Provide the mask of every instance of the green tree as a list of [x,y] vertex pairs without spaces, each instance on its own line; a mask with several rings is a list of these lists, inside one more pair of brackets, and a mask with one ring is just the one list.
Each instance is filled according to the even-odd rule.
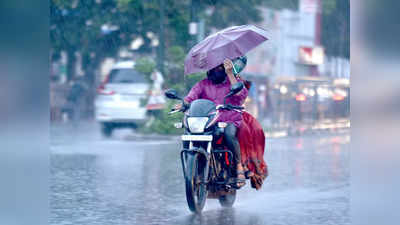
[[322,43],[326,50],[327,55],[344,57],[349,58],[350,56],[350,0],[323,0],[322,31],[322,35],[321,39]]
[[268,8],[277,9],[287,9],[296,10],[298,9],[299,1],[300,0],[263,0],[263,5],[267,6]]
[[[350,56],[350,0],[321,0],[322,6],[322,12],[321,37],[321,41],[326,50],[326,54],[332,56],[337,56],[349,58]],[[263,0],[263,5],[270,8],[275,9],[282,9],[286,8],[294,10],[298,10],[299,0]]]
[[59,0],[50,0],[50,34],[51,46],[54,52],[65,51],[68,57],[68,78],[71,79],[74,75],[74,69],[76,60],[75,53],[78,52],[82,55],[83,70],[90,81],[94,81],[94,71],[105,57],[114,55],[120,46],[128,43],[129,39],[124,35],[121,29],[117,29],[112,32],[103,29],[105,24],[109,23],[117,7],[114,1],[105,0],[99,2],[95,0],[79,1]]
[[136,59],[135,68],[136,70],[144,74],[148,80],[149,81],[151,81],[151,78],[150,78],[153,71],[155,70],[156,66],[155,62],[150,58],[146,57],[144,57],[137,60]]
[[[212,28],[220,29],[232,25],[243,24],[260,21],[261,17],[257,7],[261,4],[263,0],[238,0],[234,1],[222,0],[164,0],[164,6],[165,18],[160,18],[160,0],[50,0],[50,36],[52,52],[56,55],[62,51],[66,51],[68,60],[67,69],[69,79],[74,77],[76,58],[76,52],[82,56],[82,68],[92,87],[95,85],[95,72],[106,57],[114,57],[123,46],[127,48],[134,39],[141,38],[144,42],[136,51],[142,55],[152,55],[154,48],[150,33],[160,37],[160,21],[164,27],[164,38],[163,47],[166,53],[166,59],[164,63],[166,69],[164,75],[167,87],[177,87],[182,93],[187,92],[192,84],[204,77],[204,74],[199,74],[188,77],[183,77],[183,64],[189,41],[192,37],[188,32],[188,25],[190,21],[190,8],[192,3],[197,3],[195,15],[202,16],[206,19],[206,33],[210,32]],[[211,8],[215,9],[211,15],[204,13]]]
[[211,16],[207,18],[206,24],[208,28],[216,28],[221,29],[229,26],[236,25],[241,25],[256,22],[261,22],[262,18],[260,9],[258,7],[264,2],[261,0],[238,0],[234,1],[226,0],[211,0],[207,1],[202,1],[203,5],[202,8],[207,8],[212,7],[213,10]]
[[[121,46],[128,46],[133,39],[139,37],[143,39],[144,43],[137,52],[150,53],[152,48],[148,33],[151,32],[157,35],[159,30],[159,1],[155,0],[144,1],[134,0],[87,0],[83,1],[59,0],[50,0],[50,28],[51,46],[55,52],[63,50],[67,52],[71,62],[69,78],[73,77],[72,70],[74,59],[74,53],[79,52],[83,55],[85,68],[96,68],[105,56],[113,56]],[[205,9],[212,7],[216,9],[207,20],[207,30],[214,28],[220,29],[235,24],[242,24],[260,21],[261,17],[257,6],[263,1],[259,0],[239,0],[235,1],[221,0],[200,0],[195,14],[204,15]],[[163,22],[165,26],[165,48],[168,49],[173,46],[179,46],[185,48],[190,37],[188,33],[188,25],[190,18],[190,9],[191,0],[165,0],[165,17]],[[104,30],[107,26],[116,28],[114,30]]]

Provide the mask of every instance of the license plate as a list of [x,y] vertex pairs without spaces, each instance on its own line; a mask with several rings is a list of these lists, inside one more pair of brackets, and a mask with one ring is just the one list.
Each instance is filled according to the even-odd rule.
[[213,137],[212,135],[183,135],[181,136],[183,141],[212,141]]

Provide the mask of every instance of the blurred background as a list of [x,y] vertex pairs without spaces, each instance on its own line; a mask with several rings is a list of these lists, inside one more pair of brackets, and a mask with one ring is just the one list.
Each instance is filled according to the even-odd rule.
[[52,124],[75,123],[76,125],[90,122],[98,124],[98,130],[105,136],[111,136],[116,128],[126,127],[147,133],[178,133],[173,127],[173,120],[167,120],[166,113],[172,104],[163,97],[163,91],[169,88],[175,88],[181,95],[185,95],[195,83],[205,77],[205,73],[183,76],[183,61],[190,48],[210,34],[232,25],[254,24],[268,30],[270,40],[248,53],[248,65],[240,75],[253,82],[246,105],[248,111],[258,118],[268,135],[298,135],[308,132],[346,128],[350,127],[350,60],[350,2],[341,0],[182,0],[178,1],[162,0],[141,1],[135,0],[92,0],[82,1],[50,0],[50,119]]
[[[150,20],[154,38],[163,33],[164,42],[153,42],[152,53],[143,54],[152,59],[151,65],[159,69],[158,59],[164,59],[164,85],[168,84],[167,61],[176,60],[172,56],[184,55],[192,42],[183,40],[196,40],[196,34],[201,33],[201,14],[193,13],[191,1],[66,1],[14,1],[0,1],[0,58],[0,120],[1,144],[0,171],[3,182],[0,188],[0,220],[2,224],[47,224],[50,210],[51,224],[71,223],[72,219],[77,224],[116,224],[150,223],[145,214],[167,216],[154,209],[168,210],[177,216],[187,213],[180,168],[166,168],[170,163],[155,167],[143,176],[139,169],[145,164],[137,161],[162,163],[166,159],[172,162],[177,158],[177,151],[167,158],[145,145],[115,141],[85,142],[76,138],[65,138],[65,133],[53,127],[70,124],[69,116],[62,117],[59,111],[65,99],[61,86],[71,88],[72,76],[63,75],[75,70],[85,77],[90,93],[81,115],[82,120],[97,124],[95,117],[95,97],[103,79],[122,56],[116,54],[120,38],[126,41],[123,45],[129,50],[130,43],[139,36],[129,37],[129,29],[120,24],[135,23],[130,29],[145,29]],[[289,224],[350,224],[348,214],[337,214],[350,211],[348,204],[351,199],[351,224],[398,224],[399,176],[399,88],[399,1],[394,0],[340,1],[321,0],[322,12],[309,14],[308,23],[313,24],[317,15],[321,16],[321,41],[324,51],[324,64],[330,61],[333,68],[336,60],[348,58],[348,2],[351,2],[351,116],[352,122],[351,145],[345,143],[346,152],[352,151],[351,157],[344,157],[340,150],[343,143],[350,142],[345,138],[316,136],[312,146],[305,135],[295,138],[267,139],[266,157],[272,171],[265,191],[245,194],[238,202],[236,224]],[[287,34],[303,26],[282,27],[284,22],[304,21],[299,1],[245,1],[245,7],[239,6],[239,1],[200,1],[198,6],[208,19],[204,23],[205,35],[213,32],[211,28],[221,29],[220,21],[230,25],[264,23],[260,21],[242,21],[243,17],[261,16],[266,24],[276,20],[278,28]],[[233,215],[215,207],[199,219],[186,215],[187,224],[219,223],[215,218]],[[294,45],[285,44],[282,48],[277,48],[263,58],[273,57],[291,51],[290,62],[297,61],[299,49]],[[101,65],[90,67],[86,66],[88,52],[107,52],[108,70],[104,58]],[[326,180],[338,181],[343,171],[346,186],[351,182],[351,194],[347,189],[339,196],[327,193],[337,193]],[[155,174],[163,175],[178,174],[160,189],[145,188],[141,185],[160,182]],[[314,26],[303,27],[308,33],[302,36],[288,35],[291,39],[308,40],[306,47],[317,47],[313,43]],[[263,47],[275,48],[283,38],[272,38],[279,33],[272,32],[270,40],[249,54],[255,54]],[[306,74],[302,73],[274,74],[269,81],[269,88],[281,76],[313,76],[315,72]],[[178,41],[183,49],[169,55],[167,47]],[[318,66],[319,76],[328,77],[338,73],[321,73],[330,66]],[[67,131],[67,137],[84,128],[84,122],[80,122],[77,129]],[[176,76],[189,88],[191,77]],[[73,62],[74,54],[76,59],[75,69],[67,69],[68,62]],[[218,4],[218,13],[203,10]],[[274,121],[265,119],[267,134]],[[147,34],[141,33],[144,45],[149,47]],[[259,13],[259,9],[270,11],[274,17]],[[252,198],[265,200],[261,208]],[[248,70],[257,59],[249,57]],[[174,206],[166,204],[171,198],[177,199]],[[311,68],[307,65],[294,64],[299,68]],[[128,204],[139,200],[137,208]],[[181,187],[179,191],[170,191],[174,186]],[[97,71],[89,76],[88,68]],[[138,18],[154,17],[140,22]],[[159,25],[162,14],[164,19],[163,26]],[[198,21],[198,25],[189,25],[191,21]],[[93,131],[98,135],[100,130],[97,126]],[[134,189],[142,190],[135,194],[130,193]],[[155,217],[153,224],[162,224]],[[163,204],[151,204],[161,199]],[[293,188],[282,188],[281,183]],[[89,137],[78,133],[84,140]],[[260,25],[271,31],[272,27]],[[315,178],[325,179],[316,183]],[[312,187],[314,191],[307,191],[307,187]],[[70,48],[72,57],[67,57]],[[139,13],[145,5],[146,11]],[[248,213],[250,207],[255,214]],[[158,49],[164,49],[161,55]]]
[[[50,156],[50,224],[65,224],[246,224],[259,225],[266,224],[332,224],[339,225],[350,224],[350,37],[350,2],[345,0],[112,0],[51,0],[49,22],[50,44],[49,60]],[[167,115],[176,102],[163,98],[164,91],[173,87],[183,97],[195,83],[207,76],[204,72],[184,76],[184,60],[189,50],[206,37],[228,26],[254,24],[266,30],[270,39],[247,54],[247,65],[240,75],[253,83],[245,103],[247,110],[260,121],[267,136],[264,157],[270,172],[261,190],[256,191],[248,184],[239,191],[233,209],[221,208],[217,201],[208,199],[202,215],[194,215],[189,212],[185,197],[185,188],[179,154],[182,147],[179,135],[184,131],[173,126],[183,118],[180,113]]]

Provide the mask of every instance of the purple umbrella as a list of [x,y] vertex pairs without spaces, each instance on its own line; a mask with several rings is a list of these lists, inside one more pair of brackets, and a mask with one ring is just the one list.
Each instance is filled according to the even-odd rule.
[[210,35],[196,45],[191,49],[186,57],[184,65],[185,70],[183,74],[190,74],[211,69],[223,63],[226,58],[233,59],[244,55],[249,51],[268,39],[267,36],[266,31],[253,25],[244,25],[240,26],[235,26],[224,29],[214,34]]

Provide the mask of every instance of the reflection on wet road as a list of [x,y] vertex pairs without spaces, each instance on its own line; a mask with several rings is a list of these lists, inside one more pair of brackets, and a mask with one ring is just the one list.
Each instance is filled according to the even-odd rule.
[[164,224],[297,224],[335,224],[349,224],[349,143],[350,139],[348,134],[271,139],[267,140],[267,148],[265,156],[270,170],[270,175],[261,191],[255,191],[248,185],[238,192],[237,199],[232,209],[221,209],[217,200],[208,199],[202,215],[194,215],[189,212],[186,203],[183,178],[179,158],[180,144],[173,140],[145,141],[124,141],[124,132],[117,133],[116,137],[110,140],[101,139],[95,130],[85,129],[77,131],[63,127],[56,127],[52,129],[51,182],[51,224]]

